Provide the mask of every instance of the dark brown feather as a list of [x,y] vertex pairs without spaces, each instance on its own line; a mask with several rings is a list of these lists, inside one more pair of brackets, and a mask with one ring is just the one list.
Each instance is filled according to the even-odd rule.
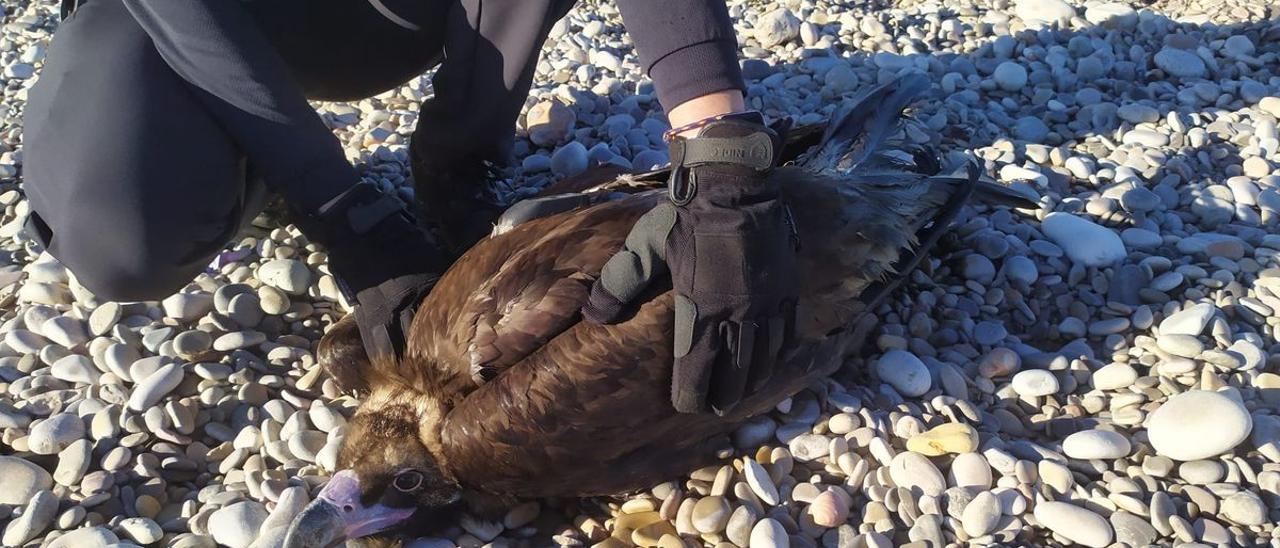
[[[894,285],[886,282],[899,269],[915,266],[908,251],[921,239],[928,246],[973,188],[974,178],[928,178],[904,169],[870,169],[853,173],[783,167],[773,172],[794,212],[801,241],[797,338],[785,351],[765,388],[747,398],[727,415],[674,413],[669,400],[672,357],[672,298],[669,285],[649,288],[633,316],[618,325],[602,326],[582,321],[578,310],[604,263],[619,249],[635,221],[664,196],[643,190],[664,178],[662,171],[607,180],[596,174],[562,186],[563,190],[626,189],[630,197],[526,222],[505,233],[479,242],[448,271],[421,305],[410,334],[407,357],[398,364],[326,366],[338,376],[351,377],[357,370],[375,396],[365,405],[374,408],[410,394],[423,402],[419,438],[447,474],[471,492],[524,497],[604,495],[645,487],[710,461],[735,426],[837,370],[861,346],[875,319],[866,313]],[[333,345],[329,357],[352,357],[349,346]],[[816,133],[811,131],[793,141],[807,145]]]
[[[572,496],[617,493],[686,471],[710,459],[735,425],[836,370],[861,344],[863,335],[848,326],[862,308],[856,299],[870,283],[884,275],[918,228],[953,190],[921,179],[895,187],[848,189],[821,175],[785,168],[778,173],[799,216],[798,227],[804,240],[800,342],[791,348],[766,389],[747,400],[728,416],[676,414],[669,404],[672,298],[667,287],[653,287],[634,316],[620,325],[600,326],[580,321],[577,310],[604,262],[620,247],[633,222],[661,197],[647,194],[530,222],[473,249],[474,259],[451,272],[423,304],[425,313],[414,327],[414,350],[438,349],[419,357],[425,362],[401,364],[409,370],[436,367],[459,372],[458,358],[470,359],[476,348],[493,348],[483,356],[497,367],[490,382],[470,386],[443,421],[440,444],[453,474],[467,488],[518,496]],[[487,276],[480,272],[478,260],[493,268]],[[442,311],[460,311],[448,321]],[[471,292],[465,302],[454,291]],[[556,288],[574,287],[558,295]]]
[[342,392],[355,395],[366,395],[369,391],[369,384],[366,376],[372,367],[362,343],[354,315],[347,315],[334,324],[320,341],[317,350],[317,361],[335,382]]

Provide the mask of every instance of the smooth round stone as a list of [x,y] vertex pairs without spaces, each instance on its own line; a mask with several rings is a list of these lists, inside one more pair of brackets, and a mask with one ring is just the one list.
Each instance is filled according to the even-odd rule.
[[213,295],[203,292],[177,293],[164,299],[161,304],[166,316],[184,322],[192,322],[205,315],[213,309],[214,302]]
[[1142,187],[1132,187],[1120,196],[1120,206],[1123,206],[1125,210],[1133,211],[1133,213],[1144,213],[1155,210],[1161,205],[1160,196],[1156,196],[1156,193]]
[[161,367],[138,384],[132,392],[128,401],[128,407],[135,411],[142,412],[155,405],[167,394],[179,385],[183,379],[184,373],[181,364],[171,363]]
[[59,513],[55,521],[55,528],[64,530],[72,528],[82,523],[87,515],[87,510],[81,506],[74,506]]
[[0,478],[3,478],[3,489],[0,489],[0,504],[18,506],[26,504],[40,491],[52,490],[53,482],[52,476],[45,470],[34,464],[20,458],[7,456],[0,456]]
[[268,513],[261,503],[249,501],[233,503],[216,511],[209,517],[208,530],[219,544],[234,548],[247,548],[255,541],[261,525],[268,518]]
[[815,524],[825,527],[836,527],[845,523],[849,515],[848,497],[834,491],[840,488],[831,488],[818,495],[812,502],[807,510]]
[[49,344],[49,340],[42,336],[32,331],[21,329],[14,329],[5,334],[5,343],[13,350],[21,354],[35,354],[41,351],[43,347]]
[[961,258],[959,268],[961,275],[970,280],[985,284],[991,282],[997,273],[994,265],[990,259],[982,255],[976,254],[969,254]]
[[1132,366],[1126,363],[1116,362],[1103,367],[1094,372],[1092,376],[1092,381],[1095,388],[1101,390],[1114,390],[1124,388],[1132,385],[1138,379],[1138,373]]
[[550,169],[555,174],[562,177],[570,177],[580,174],[589,167],[589,158],[587,149],[583,144],[577,141],[573,141],[557,149],[552,153]]
[[[831,433],[843,436],[861,426],[861,420],[857,415],[842,412],[831,417],[828,422],[828,428]],[[1277,377],[1277,384],[1276,388],[1280,388],[1280,377]]]
[[979,440],[977,431],[971,426],[961,423],[946,423],[911,437],[907,441],[906,446],[908,450],[928,456],[938,456],[950,453],[955,454],[972,452],[977,448]]
[[759,463],[752,459],[744,459],[744,465],[743,472],[746,477],[749,486],[754,494],[767,504],[771,506],[776,505],[780,502],[779,494],[777,488],[768,473]]
[[1070,470],[1064,465],[1056,461],[1046,459],[1040,461],[1035,468],[1036,472],[1043,483],[1052,488],[1055,492],[1065,494],[1070,492],[1075,483],[1074,478]]
[[1001,516],[1001,506],[996,496],[989,491],[981,491],[964,507],[961,520],[964,532],[972,537],[980,537],[992,531],[996,526]]
[[1058,23],[1064,26],[1077,15],[1074,7],[1063,0],[1017,0],[1014,4],[1013,13],[1030,27],[1034,28],[1048,24]]
[[1001,89],[1012,92],[1021,90],[1027,84],[1028,76],[1026,69],[1019,63],[1012,61],[1005,61],[998,65],[993,73],[992,78]]
[[18,300],[47,305],[68,304],[72,299],[72,295],[66,286],[59,284],[27,281],[18,292]]
[[55,361],[51,367],[50,372],[54,377],[67,382],[83,384],[96,384],[102,374],[93,363],[91,359],[82,355],[72,354]]
[[110,344],[103,352],[102,360],[107,366],[109,370],[122,380],[130,382],[137,381],[130,375],[130,368],[140,357],[138,351],[131,346],[117,343]]
[[1182,463],[1178,468],[1178,476],[1189,483],[1197,485],[1204,485],[1217,482],[1221,480],[1225,472],[1223,466],[1219,462],[1211,460],[1196,460]]
[[1169,144],[1169,137],[1162,133],[1152,130],[1136,129],[1126,132],[1122,138],[1123,144],[1136,145],[1158,148]]
[[292,295],[304,295],[311,280],[311,273],[305,264],[300,261],[292,259],[275,259],[262,263],[257,272],[257,278],[263,283]]
[[961,453],[952,461],[949,471],[949,477],[953,487],[977,487],[985,490],[990,487],[993,479],[990,466],[985,458],[979,453]]
[[1220,510],[1223,516],[1235,523],[1246,526],[1259,526],[1268,522],[1268,509],[1266,505],[1257,495],[1248,491],[1240,491],[1223,499]]
[[0,431],[9,428],[15,428],[24,429],[31,423],[31,417],[22,411],[14,409],[5,405],[0,405]]
[[101,463],[103,469],[110,471],[117,471],[124,468],[132,457],[132,453],[128,448],[122,447],[116,447],[110,451],[102,458]]
[[901,394],[908,397],[918,397],[929,391],[932,381],[928,369],[922,361],[912,353],[897,349],[892,349],[884,354],[876,363],[876,371],[880,379],[888,383]]
[[1014,391],[1021,396],[1028,397],[1035,397],[1046,396],[1057,393],[1060,388],[1058,380],[1050,371],[1034,369],[1017,372],[1011,380],[1011,385]]
[[[1119,107],[1116,112],[1117,116],[1124,120],[1134,124],[1149,122],[1155,122],[1159,120],[1160,115],[1158,110],[1150,106],[1138,103],[1127,103]],[[1154,208],[1159,202],[1157,197],[1149,208],[1139,209],[1142,211],[1148,211]],[[1152,197],[1156,196],[1149,191],[1140,187],[1136,187],[1131,190],[1141,190]],[[1127,206],[1125,207],[1131,211],[1135,211]],[[1124,196],[1122,196],[1122,203],[1124,200]]]
[[751,548],[790,548],[790,540],[784,527],[777,521],[771,518],[766,518],[757,522],[753,528],[750,535],[749,544]]
[[[725,534],[729,540],[739,546],[747,546],[749,542],[751,530],[759,518],[758,513],[750,506],[744,505],[738,507],[731,516],[726,526]],[[683,542],[679,545],[679,548],[684,548]]]
[[1113,530],[1106,519],[1086,509],[1068,503],[1045,501],[1037,504],[1033,512],[1036,520],[1055,533],[1076,543],[1095,548],[1103,548],[1111,544],[1113,536]]
[[324,432],[330,432],[343,426],[346,424],[346,418],[332,408],[319,403],[311,405],[308,411],[308,416],[312,424],[318,429]]
[[267,314],[274,315],[279,315],[284,314],[289,311],[291,304],[289,297],[282,291],[276,288],[264,285],[258,289],[257,293],[262,310]]
[[125,534],[125,536],[141,545],[148,545],[159,541],[163,535],[163,531],[159,525],[152,519],[144,517],[135,517],[123,519],[117,527]]
[[167,326],[148,331],[142,338],[143,347],[153,352],[159,352],[160,346],[169,340],[176,333],[176,329]]
[[69,349],[82,345],[90,339],[90,334],[81,321],[67,316],[58,316],[45,321],[41,327],[41,333],[51,341]]
[[1148,546],[1157,542],[1159,534],[1151,524],[1149,520],[1125,511],[1118,511],[1111,514],[1110,521],[1114,529],[1117,542],[1122,542],[1129,546]]
[[40,422],[31,428],[27,441],[29,449],[35,453],[45,455],[57,454],[73,442],[85,436],[85,429],[83,421],[76,415],[68,413],[60,413]]
[[43,327],[45,323],[52,319],[60,316],[59,311],[50,306],[38,305],[34,305],[26,308],[21,314],[22,324],[28,329],[43,336]]
[[227,351],[251,347],[259,345],[267,341],[267,337],[264,333],[256,331],[238,331],[225,334],[220,336],[214,341],[213,348],[219,351]]
[[1216,307],[1208,303],[1200,303],[1175,313],[1165,318],[1159,325],[1159,334],[1164,335],[1180,335],[1199,336],[1217,311]]
[[1011,375],[1018,372],[1021,367],[1021,357],[1011,349],[999,347],[991,350],[979,362],[978,370],[980,375],[987,378],[992,378]]
[[71,487],[77,485],[88,469],[92,455],[93,444],[87,439],[76,439],[58,454],[58,462],[53,475],[54,480],[60,485]]
[[1049,127],[1041,118],[1034,116],[1024,116],[1016,120],[1011,132],[1015,138],[1033,143],[1038,143],[1043,141],[1047,138],[1050,131]]
[[226,364],[216,363],[198,363],[193,367],[193,371],[199,376],[204,379],[215,380],[223,380],[229,377],[235,370]]
[[1159,349],[1175,356],[1187,358],[1193,358],[1198,356],[1203,353],[1205,349],[1204,344],[1199,339],[1192,335],[1170,334],[1162,334],[1157,337],[1156,342]]
[[1138,21],[1138,15],[1135,9],[1125,4],[1112,2],[1091,4],[1085,9],[1085,19],[1093,24],[1109,28],[1115,28],[1120,29],[1133,27]]
[[242,283],[234,283],[220,286],[214,293],[214,308],[218,313],[227,314],[229,310],[231,300],[235,297],[242,294],[254,294],[255,290],[252,286]]
[[38,491],[26,504],[22,515],[8,523],[0,540],[5,546],[20,546],[35,538],[41,533],[53,522],[58,510],[58,498],[49,491]]
[[920,454],[907,451],[894,456],[890,463],[890,476],[895,485],[930,496],[939,496],[946,488],[946,483],[940,471],[928,458]]
[[302,460],[309,462],[315,462],[317,454],[324,446],[327,441],[327,437],[324,432],[308,430],[304,430],[296,433],[289,438],[289,449],[292,454]]
[[715,496],[709,496],[698,500],[693,509],[692,520],[694,527],[701,533],[717,533],[723,530],[729,519],[732,509],[728,502],[723,497]]
[[181,356],[188,357],[194,356],[211,348],[213,340],[211,335],[203,331],[197,330],[192,330],[181,333],[173,339],[173,348],[176,353]]
[[1030,259],[1020,255],[1007,257],[1004,262],[1005,275],[1011,280],[1028,285],[1034,284],[1039,278],[1038,266]]
[[228,313],[229,317],[242,327],[255,327],[260,323],[263,317],[263,312],[259,298],[256,294],[250,293],[234,296],[230,302],[228,308]]
[[134,504],[134,508],[141,517],[154,518],[163,509],[159,501],[155,498],[149,495],[139,495]]
[[119,542],[119,537],[111,531],[99,526],[76,529],[60,536],[48,544],[46,548],[106,548]]
[[145,379],[156,372],[165,365],[172,362],[172,359],[162,356],[149,356],[149,357],[138,359],[129,367],[129,374],[131,378],[139,380]]
[[794,438],[788,443],[788,447],[795,459],[802,462],[807,462],[827,456],[829,453],[830,440],[825,436],[812,434],[804,434]]
[[1085,266],[1098,267],[1111,266],[1127,257],[1127,251],[1121,238],[1113,231],[1082,218],[1065,212],[1054,212],[1046,216],[1041,224],[1041,230],[1055,243],[1060,246],[1072,260]]
[[994,345],[1002,341],[1008,334],[1006,328],[1002,323],[993,321],[983,321],[976,324],[974,328],[974,341],[981,345],[988,346]]
[[1158,233],[1150,230],[1139,228],[1127,228],[1122,231],[1120,235],[1122,242],[1128,247],[1139,249],[1152,249],[1157,248],[1163,244],[1163,237]]
[[1172,396],[1149,416],[1146,422],[1149,440],[1157,454],[1179,461],[1188,461],[1205,459],[1229,452],[1246,439],[1252,430],[1252,420],[1248,411],[1238,400],[1220,392],[1194,390]]
[[1068,436],[1063,442],[1063,450],[1066,455],[1072,458],[1085,460],[1098,459],[1106,460],[1122,458],[1128,455],[1132,449],[1130,441],[1121,434],[1111,431],[1094,429],[1076,432]]
[[1198,78],[1204,76],[1207,69],[1204,61],[1194,53],[1173,47],[1166,46],[1154,55],[1153,59],[1156,65],[1170,75],[1182,78]]

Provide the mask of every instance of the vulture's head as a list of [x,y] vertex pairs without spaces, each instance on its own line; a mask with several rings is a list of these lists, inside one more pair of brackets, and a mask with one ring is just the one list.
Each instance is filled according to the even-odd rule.
[[414,530],[429,530],[453,517],[460,506],[461,489],[445,471],[439,459],[438,436],[429,425],[437,425],[437,421],[427,420],[435,411],[408,397],[388,398],[373,394],[351,421],[338,460],[338,470],[310,504],[295,518],[289,529],[284,546],[288,548],[316,548],[333,546],[347,539],[354,539],[398,529],[411,523]]

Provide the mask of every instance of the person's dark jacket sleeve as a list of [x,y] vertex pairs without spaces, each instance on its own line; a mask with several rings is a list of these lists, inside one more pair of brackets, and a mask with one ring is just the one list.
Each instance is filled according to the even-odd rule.
[[660,103],[669,110],[688,100],[719,91],[745,88],[738,61],[738,44],[734,28],[724,0],[615,0],[646,72],[653,79]]
[[304,211],[313,211],[360,180],[344,155],[340,143],[320,119],[290,75],[286,65],[237,0],[124,0],[126,7],[152,40],[165,62],[192,87],[194,92],[248,157],[249,163],[271,188],[283,193],[290,204]]

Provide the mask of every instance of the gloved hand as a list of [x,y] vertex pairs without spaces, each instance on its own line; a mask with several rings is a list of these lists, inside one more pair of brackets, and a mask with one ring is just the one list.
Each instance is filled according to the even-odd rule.
[[660,275],[670,272],[675,295],[674,359],[672,403],[679,412],[694,413],[710,408],[721,415],[767,380],[794,322],[797,236],[789,212],[780,197],[778,183],[768,176],[775,164],[780,139],[755,114],[754,118],[716,121],[706,126],[694,139],[677,139],[671,143],[672,175],[669,185],[671,201],[662,203],[638,220],[623,248],[606,263],[583,310],[585,318],[596,323],[612,323],[625,319],[629,303]]
[[401,203],[370,184],[361,183],[324,205],[316,212],[299,220],[299,225],[308,236],[328,247],[330,265],[342,291],[349,301],[358,304],[355,313],[363,344],[370,359],[399,358],[405,347],[407,333],[419,303],[432,288],[447,264],[441,251],[417,225]]

